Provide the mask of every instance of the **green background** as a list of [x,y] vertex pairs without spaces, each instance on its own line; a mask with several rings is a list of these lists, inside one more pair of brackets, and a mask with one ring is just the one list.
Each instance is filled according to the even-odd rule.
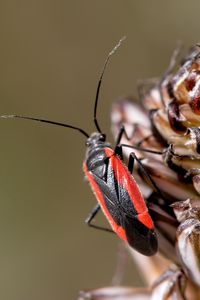
[[[0,0],[0,114],[10,113],[25,114],[73,124],[82,127],[91,133],[94,129],[92,119],[94,98],[99,74],[106,56],[113,46],[124,34],[128,39],[113,58],[107,70],[101,91],[98,115],[101,126],[111,139],[109,118],[111,103],[121,95],[136,94],[136,79],[160,76],[168,64],[170,56],[178,40],[182,41],[186,48],[200,40],[200,1],[127,1],[111,0],[59,1]],[[0,127],[0,299],[9,300],[54,300],[75,299],[79,289],[109,285],[114,272],[117,256],[118,239],[108,234],[90,229],[84,225],[84,220],[96,201],[89,188],[83,179],[82,164],[85,150],[84,137],[75,132],[62,128],[20,120],[1,120]],[[139,285],[139,274],[134,272],[134,266],[129,262],[129,275],[125,283]]]

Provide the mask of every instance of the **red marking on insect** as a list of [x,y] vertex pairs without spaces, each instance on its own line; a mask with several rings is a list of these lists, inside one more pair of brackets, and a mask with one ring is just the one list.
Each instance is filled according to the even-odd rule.
[[106,205],[105,201],[104,196],[100,188],[96,182],[92,174],[93,173],[89,171],[86,164],[84,162],[83,169],[91,185],[91,187],[97,199],[100,204],[102,209],[112,228],[123,240],[127,242],[127,239],[125,231],[122,227],[117,225],[114,220],[109,210]]
[[154,225],[152,220],[148,212],[148,210],[146,204],[139,188],[136,182],[133,177],[130,173],[128,169],[116,155],[112,149],[106,147],[105,151],[108,157],[110,157],[111,161],[111,162],[115,176],[116,179],[123,188],[127,191],[134,206],[137,212],[139,220],[146,226],[150,229],[154,229]]

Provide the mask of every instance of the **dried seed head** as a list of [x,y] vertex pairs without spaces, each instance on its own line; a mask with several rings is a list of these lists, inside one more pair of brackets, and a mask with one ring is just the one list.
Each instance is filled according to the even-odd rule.
[[149,117],[151,121],[152,132],[159,142],[165,147],[169,147],[173,146],[173,152],[167,151],[164,160],[167,166],[177,173],[180,179],[188,182],[192,182],[195,190],[199,195],[200,191],[200,174],[196,171],[200,169],[200,121],[199,117],[200,113],[200,49],[199,45],[196,45],[185,58],[175,74],[168,74],[161,83],[157,83],[144,95],[142,100],[144,105],[149,112]]
[[[128,145],[149,149],[163,153],[163,155],[156,155],[135,149],[136,154],[155,183],[154,185],[144,176],[136,166],[138,174],[134,174],[148,205],[157,230],[159,245],[159,252],[180,267],[184,273],[177,267],[172,268],[161,276],[151,289],[135,289],[116,287],[110,287],[81,293],[79,300],[86,299],[105,300],[109,299],[126,300],[134,299],[139,300],[176,300],[185,300],[185,285],[187,280],[187,292],[189,300],[200,299],[200,176],[200,53],[200,45],[195,45],[174,74],[172,72],[176,55],[173,55],[170,65],[161,80],[149,80],[139,85],[139,90],[144,109],[137,105],[129,98],[121,100],[114,104],[112,110],[112,129],[114,137],[117,137],[122,125],[124,126],[129,138],[124,135],[121,142]],[[151,267],[139,254],[133,254],[146,276],[152,273],[152,279],[160,275],[161,267],[157,265],[154,260],[157,256],[147,259],[152,263]],[[127,157],[134,149],[124,148],[124,153]],[[149,284],[151,280],[147,278]]]
[[200,208],[192,208],[189,201],[187,200],[179,204],[179,201],[175,206],[175,212],[178,216],[181,222],[177,230],[177,251],[179,256],[181,260],[182,266],[188,277],[195,283],[200,287],[200,227]]

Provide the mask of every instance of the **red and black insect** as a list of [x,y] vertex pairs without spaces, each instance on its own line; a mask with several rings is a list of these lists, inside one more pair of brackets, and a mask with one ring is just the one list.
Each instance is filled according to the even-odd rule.
[[[5,118],[20,118],[38,121],[74,129],[82,133],[87,139],[86,144],[87,148],[86,157],[83,165],[83,169],[98,202],[86,220],[87,224],[92,227],[105,230],[111,232],[115,232],[119,237],[125,241],[132,247],[144,255],[150,256],[156,253],[158,247],[157,238],[154,228],[154,224],[150,215],[144,199],[137,184],[132,175],[135,160],[137,161],[139,168],[143,171],[154,186],[155,186],[152,180],[145,170],[141,162],[136,156],[134,152],[130,155],[128,167],[123,162],[122,148],[127,145],[120,145],[120,141],[123,134],[127,134],[123,128],[120,130],[115,149],[111,148],[110,144],[106,142],[106,137],[101,130],[96,117],[99,93],[102,80],[105,69],[110,57],[120,45],[123,39],[122,39],[109,54],[105,62],[99,81],[96,93],[94,112],[94,122],[98,132],[93,133],[89,136],[87,132],[80,128],[70,125],[52,121],[24,116],[16,115],[1,116]],[[111,226],[112,230],[92,224],[92,221],[101,208]]]

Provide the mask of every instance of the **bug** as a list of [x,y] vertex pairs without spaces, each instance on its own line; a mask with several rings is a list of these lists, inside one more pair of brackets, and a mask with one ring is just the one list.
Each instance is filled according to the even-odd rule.
[[[19,118],[32,120],[51,124],[66,127],[78,131],[87,138],[86,144],[87,148],[86,155],[83,165],[84,172],[97,199],[98,203],[86,219],[86,223],[90,226],[94,228],[116,233],[120,238],[126,242],[132,247],[144,255],[150,256],[156,253],[158,248],[157,238],[153,222],[144,199],[136,182],[132,175],[135,160],[141,169],[146,175],[151,182],[152,180],[146,173],[142,164],[133,151],[129,157],[128,167],[124,164],[123,159],[122,147],[127,145],[120,145],[121,136],[126,133],[122,126],[114,149],[111,148],[110,144],[106,142],[106,135],[102,133],[97,118],[97,109],[100,89],[104,72],[111,56],[121,44],[124,39],[123,37],[108,55],[103,67],[99,80],[96,93],[94,108],[94,114],[93,119],[97,132],[90,135],[83,129],[72,125],[41,119],[26,116],[16,115],[10,115],[0,116],[3,118]],[[112,229],[101,227],[91,222],[101,209],[108,220]]]

